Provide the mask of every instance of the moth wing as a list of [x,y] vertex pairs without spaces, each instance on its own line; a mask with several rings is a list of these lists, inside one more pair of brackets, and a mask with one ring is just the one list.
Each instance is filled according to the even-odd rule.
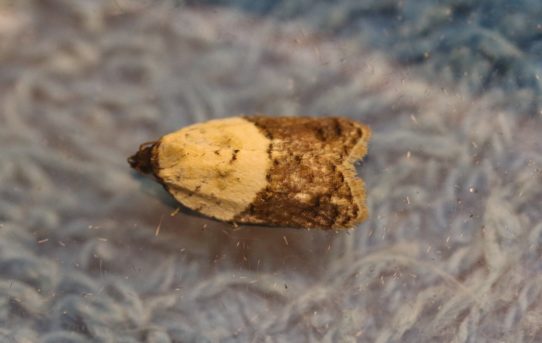
[[232,220],[235,215],[245,209],[252,201],[260,190],[267,184],[266,177],[269,165],[268,151],[270,142],[251,122],[239,117],[233,117],[190,126],[160,138],[158,149],[157,177],[161,180],[168,192],[184,205],[196,211],[221,220]]
[[367,126],[344,118],[246,117],[252,122],[271,140],[271,165],[267,178],[267,187],[257,194],[256,198],[246,210],[235,216],[234,220],[249,223],[269,223],[282,226],[332,228],[350,228],[367,218],[367,209],[365,203],[365,191],[363,181],[357,178],[353,163],[365,155],[371,132]]

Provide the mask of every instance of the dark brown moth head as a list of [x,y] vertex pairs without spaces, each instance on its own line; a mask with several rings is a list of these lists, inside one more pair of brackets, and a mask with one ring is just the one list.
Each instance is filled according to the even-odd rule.
[[141,173],[145,174],[149,174],[153,172],[153,160],[152,156],[154,147],[155,147],[157,142],[148,142],[140,145],[139,149],[134,155],[130,156],[127,160],[131,167]]

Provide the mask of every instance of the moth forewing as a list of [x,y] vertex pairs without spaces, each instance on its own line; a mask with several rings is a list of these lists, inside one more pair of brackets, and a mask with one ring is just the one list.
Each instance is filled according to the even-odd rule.
[[351,228],[366,219],[367,215],[364,184],[356,175],[353,163],[365,156],[371,132],[368,126],[346,118],[332,117],[325,118],[246,116],[213,120],[189,126],[164,136],[151,145],[142,145],[137,153],[129,159],[130,165],[141,172],[152,173],[173,197],[186,206],[205,215],[221,220],[242,223],[307,228]]

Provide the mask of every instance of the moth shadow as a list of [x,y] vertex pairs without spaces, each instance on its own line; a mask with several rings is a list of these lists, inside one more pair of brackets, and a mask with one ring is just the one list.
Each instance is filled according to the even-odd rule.
[[168,239],[175,240],[187,253],[197,257],[200,264],[206,264],[211,268],[244,270],[270,273],[294,271],[298,274],[317,276],[326,271],[326,266],[336,259],[337,248],[336,243],[341,241],[339,237],[350,234],[349,230],[337,231],[313,229],[302,229],[248,225],[242,225],[238,226],[221,222],[199,215],[193,215],[188,211],[181,211],[174,217],[167,218],[161,226],[167,230]]
[[[271,273],[293,272],[304,275],[317,277],[326,270],[328,265],[336,259],[338,248],[335,243],[341,242],[340,238],[350,234],[350,230],[331,230],[272,227],[261,225],[238,225],[223,222],[207,217],[184,206],[178,202],[160,185],[150,178],[133,173],[140,183],[141,191],[158,200],[161,214],[160,237],[183,252],[184,255],[198,263],[201,267],[242,270]],[[149,225],[149,229],[156,230],[155,226]]]
[[357,177],[361,178],[362,173],[362,169],[365,167],[363,166],[370,163],[370,154],[367,154],[364,158],[355,162],[354,165],[356,172]]

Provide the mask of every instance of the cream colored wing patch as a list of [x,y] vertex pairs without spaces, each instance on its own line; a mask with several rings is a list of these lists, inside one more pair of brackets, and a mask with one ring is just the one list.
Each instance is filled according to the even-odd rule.
[[266,178],[270,165],[268,150],[271,143],[254,124],[240,117],[232,117],[193,125],[167,135],[161,138],[157,153],[157,174],[171,194],[185,206],[209,216],[228,221],[249,206],[260,191],[266,187]]

